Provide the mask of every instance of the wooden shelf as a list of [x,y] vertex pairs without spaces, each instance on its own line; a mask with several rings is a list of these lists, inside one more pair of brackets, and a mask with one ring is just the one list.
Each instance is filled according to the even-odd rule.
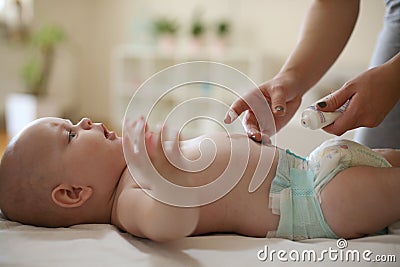
[[[154,74],[161,70],[174,65],[195,60],[199,60],[203,62],[212,61],[228,65],[240,71],[249,77],[256,81],[260,81],[263,73],[264,73],[261,55],[255,51],[250,51],[247,49],[227,49],[223,54],[215,55],[209,51],[204,51],[194,54],[182,49],[178,49],[168,52],[163,52],[150,47],[142,47],[131,45],[120,45],[113,49],[111,61],[111,83],[112,91],[110,98],[112,121],[113,128],[121,128],[124,113],[133,94],[137,89],[141,85]],[[177,107],[182,107],[179,113],[183,116],[174,117],[174,121],[185,118],[190,114],[199,109],[196,105],[190,106],[178,106],[188,100],[192,100],[198,97],[213,98],[229,105],[234,100],[233,93],[223,92],[223,89],[216,89],[217,86],[204,86],[199,85],[198,87],[188,85],[180,87],[170,94],[168,100],[166,97],[154,111],[154,121],[159,122],[164,115],[169,114]],[[149,103],[156,103],[153,98],[163,95],[163,88],[168,87],[167,84],[181,84],[181,77],[191,77],[193,74],[193,69],[180,75],[172,75],[165,80],[159,81],[145,94],[141,94],[141,100],[135,108],[139,110]],[[216,102],[210,101],[210,106],[204,105],[199,108],[210,110],[209,113],[213,115],[219,121],[221,122],[228,107],[221,108]],[[233,76],[226,77],[225,72],[219,72],[210,67],[208,73],[204,73],[206,77],[211,76],[216,77],[220,77],[239,87],[244,92],[247,88],[239,86],[241,80],[237,81]],[[192,123],[187,127],[197,133],[200,128],[206,127],[204,124]],[[235,129],[240,130],[242,125],[237,124]],[[193,118],[197,114],[203,113],[194,113]],[[225,97],[224,93],[231,98]],[[183,107],[188,107],[187,111]]]

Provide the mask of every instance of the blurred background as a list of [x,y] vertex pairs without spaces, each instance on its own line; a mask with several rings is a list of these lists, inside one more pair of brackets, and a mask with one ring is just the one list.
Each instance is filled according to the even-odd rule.
[[[21,126],[9,125],[9,121],[16,121],[25,116],[27,120],[39,116],[58,116],[68,118],[75,122],[86,116],[95,121],[104,122],[110,128],[120,132],[122,119],[130,97],[139,85],[159,70],[172,65],[193,60],[210,60],[231,65],[250,77],[257,84],[270,79],[279,69],[295,45],[301,24],[311,0],[185,0],[160,1],[152,0],[0,0],[0,131],[4,139],[12,136]],[[343,54],[324,78],[305,96],[301,110],[343,84],[347,80],[367,68],[384,15],[384,2],[375,0],[363,0],[356,28]],[[330,137],[322,131],[312,131],[301,128],[298,115],[277,137],[278,146],[289,147],[300,154],[308,152],[323,140]],[[29,115],[22,115],[24,110]]]

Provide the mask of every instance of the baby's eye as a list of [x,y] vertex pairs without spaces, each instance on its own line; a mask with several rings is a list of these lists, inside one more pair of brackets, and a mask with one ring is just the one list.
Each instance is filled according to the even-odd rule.
[[68,135],[68,144],[71,140],[72,139],[76,136],[76,134],[73,130],[69,130]]

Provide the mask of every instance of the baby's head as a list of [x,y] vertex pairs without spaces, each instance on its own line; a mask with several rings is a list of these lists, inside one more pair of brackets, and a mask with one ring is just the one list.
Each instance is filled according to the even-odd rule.
[[67,226],[82,223],[109,223],[116,188],[120,177],[126,166],[123,154],[121,138],[110,132],[102,123],[93,123],[87,118],[82,119],[78,124],[74,125],[68,120],[57,118],[42,118],[33,122],[12,139],[5,152],[0,164],[0,208],[5,216],[12,220],[27,224],[52,227]]

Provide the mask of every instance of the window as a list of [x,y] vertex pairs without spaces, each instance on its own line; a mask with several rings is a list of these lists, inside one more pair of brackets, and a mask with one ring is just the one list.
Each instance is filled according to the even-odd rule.
[[5,7],[6,1],[7,0],[0,0],[0,20],[3,20]]
[[15,27],[17,28],[23,25],[27,26],[31,21],[33,16],[33,0],[0,0],[0,20],[5,23],[9,27],[13,28]]
[[1,36],[5,36],[6,38],[18,41],[23,41],[28,39],[29,33],[29,26],[32,20],[33,16],[33,0],[0,0],[0,24]]

